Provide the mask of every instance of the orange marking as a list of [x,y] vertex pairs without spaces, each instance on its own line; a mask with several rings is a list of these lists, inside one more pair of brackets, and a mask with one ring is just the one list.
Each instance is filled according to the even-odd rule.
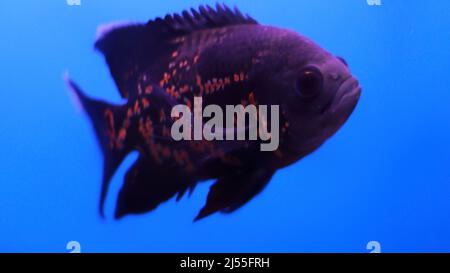
[[193,61],[194,65],[195,64],[197,63],[199,59],[199,55],[195,55]]
[[134,113],[136,114],[140,114],[140,109],[138,101],[136,101],[134,105]]
[[180,88],[180,93],[184,94],[185,93],[189,91],[189,85],[186,84]]
[[109,143],[111,150],[114,146],[115,131],[114,122],[114,117],[113,113],[110,109],[106,109],[104,113],[105,118],[107,119],[108,123],[109,126],[107,130],[107,134],[109,138]]
[[178,98],[179,98],[179,94],[177,93],[174,85],[169,86],[171,87],[166,88],[166,92],[173,97]]
[[119,132],[118,139],[120,140],[124,140],[126,137],[127,132],[126,131],[124,128],[121,128]]
[[173,57],[171,58],[176,58],[178,55],[178,51],[174,51],[171,56]]
[[118,137],[117,138],[115,142],[116,149],[121,149],[123,146],[123,141],[125,140],[127,132],[125,128],[121,128],[119,131]]
[[165,121],[166,117],[165,113],[162,108],[160,111],[160,122]]
[[197,74],[196,77],[196,85],[198,86],[200,93],[199,91],[201,97],[202,93],[203,95],[204,88],[202,84],[202,80],[200,75]]
[[192,106],[191,101],[187,98],[184,99],[184,100],[186,104],[186,105],[189,109],[193,109],[190,107]]
[[153,87],[154,86],[150,85],[146,87],[145,90],[145,94],[151,94],[153,91]]
[[234,80],[235,82],[239,82],[239,75],[238,74],[234,74]]
[[211,86],[211,82],[209,80],[205,83],[204,87],[205,89],[205,93],[208,94],[209,94],[212,89]]
[[185,61],[181,61],[179,64],[179,67],[180,69],[184,67],[188,66],[188,61],[187,60],[183,60]]
[[127,117],[131,117],[133,115],[133,111],[130,107],[127,111]]
[[149,103],[148,99],[144,98],[142,98],[142,105],[144,109],[148,108],[150,103]]
[[162,87],[169,82],[170,78],[171,78],[170,74],[169,74],[165,72],[163,75],[163,79],[160,82],[160,86]]
[[257,104],[255,98],[254,93],[252,92],[250,92],[248,98],[249,102],[254,105],[255,105]]
[[218,90],[222,89],[223,90],[225,88],[224,83],[222,79],[219,79],[218,84],[218,89],[217,87]]

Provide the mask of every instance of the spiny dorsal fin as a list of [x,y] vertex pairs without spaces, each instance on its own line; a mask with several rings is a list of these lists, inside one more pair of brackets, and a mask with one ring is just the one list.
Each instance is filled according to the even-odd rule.
[[249,24],[258,24],[254,19],[247,15],[242,14],[236,7],[232,10],[225,5],[217,4],[215,10],[209,6],[200,6],[198,10],[194,9],[186,10],[179,14],[166,15],[163,19],[159,17],[154,20],[150,20],[147,24],[122,24],[100,28],[97,40],[94,47],[103,53],[109,66],[110,71],[123,98],[130,98],[134,96],[136,77],[141,71],[141,68],[146,66],[167,51],[171,51],[174,46],[170,41],[179,36],[186,35],[193,32],[206,29],[218,28],[227,26]]
[[187,33],[204,29],[216,28],[234,25],[251,24],[257,24],[257,21],[252,18],[248,15],[243,15],[236,6],[233,11],[224,4],[217,4],[215,9],[207,5],[198,7],[198,10],[191,8],[190,11],[185,10],[180,14],[176,13],[171,15],[167,15],[163,18],[157,18],[148,22],[146,26],[158,28],[166,28],[166,31],[176,34]]

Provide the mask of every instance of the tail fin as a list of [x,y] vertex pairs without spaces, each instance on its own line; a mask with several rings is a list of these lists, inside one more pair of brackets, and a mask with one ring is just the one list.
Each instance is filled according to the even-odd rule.
[[116,124],[121,124],[125,116],[122,106],[112,105],[102,101],[95,100],[89,97],[73,82],[66,76],[66,81],[70,89],[73,93],[81,106],[91,119],[97,138],[102,150],[104,158],[104,166],[100,202],[99,207],[100,215],[104,218],[104,205],[110,180],[121,163],[130,150],[125,144],[120,148],[114,147],[114,133],[116,129]]

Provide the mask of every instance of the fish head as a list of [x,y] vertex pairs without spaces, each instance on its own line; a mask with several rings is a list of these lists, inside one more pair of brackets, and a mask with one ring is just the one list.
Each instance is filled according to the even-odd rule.
[[352,74],[344,58],[334,56],[308,40],[301,39],[297,47],[290,47],[291,52],[284,57],[285,59],[280,61],[286,64],[279,69],[275,78],[276,83],[271,84],[272,89],[271,93],[276,95],[282,110],[282,115],[286,122],[279,125],[285,127],[286,135],[285,144],[289,150],[301,155],[305,155],[316,149],[327,139],[337,132],[350,116],[358,103],[361,93],[361,88],[358,81]]

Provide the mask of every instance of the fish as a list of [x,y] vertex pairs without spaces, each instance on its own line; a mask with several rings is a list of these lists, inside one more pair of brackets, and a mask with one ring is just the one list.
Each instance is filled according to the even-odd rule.
[[[140,215],[154,210],[161,204],[175,197],[177,202],[186,195],[191,195],[198,183],[213,180],[205,204],[194,219],[196,221],[216,213],[229,214],[239,209],[263,191],[277,171],[295,163],[319,148],[322,144],[339,130],[352,114],[360,98],[361,88],[345,60],[327,51],[310,39],[292,30],[260,24],[248,14],[243,14],[239,9],[217,4],[215,8],[203,5],[142,23],[119,24],[101,28],[94,47],[103,54],[113,79],[124,103],[115,104],[90,97],[70,77],[65,80],[91,121],[104,157],[99,210],[101,217],[105,217],[104,206],[112,177],[126,156],[132,152],[138,152],[138,158],[127,171],[117,198],[114,219],[120,219],[128,215]],[[177,119],[172,114],[173,107],[180,104],[192,109],[195,98],[201,98],[204,105],[217,105],[223,107],[227,105],[279,105],[279,145],[272,151],[260,151],[261,140],[174,140],[170,130]]]

